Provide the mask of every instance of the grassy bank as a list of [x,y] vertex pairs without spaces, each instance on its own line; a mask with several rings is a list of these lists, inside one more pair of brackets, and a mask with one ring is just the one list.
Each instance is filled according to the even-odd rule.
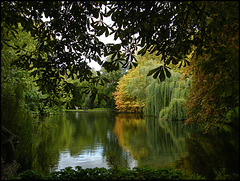
[[98,112],[103,111],[116,111],[114,109],[110,108],[94,108],[92,109],[85,110],[81,109],[77,109],[79,110],[73,109],[67,109],[66,112],[82,112],[85,111],[83,112],[90,111],[88,112],[100,111]]

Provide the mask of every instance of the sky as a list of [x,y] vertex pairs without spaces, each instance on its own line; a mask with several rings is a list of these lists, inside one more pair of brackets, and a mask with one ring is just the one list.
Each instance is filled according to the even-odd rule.
[[[117,44],[122,42],[121,41],[119,38],[116,40],[114,40],[114,34],[111,35],[107,37],[106,38],[105,33],[99,37],[99,40],[106,44],[109,43],[113,43]],[[97,62],[92,61],[91,63],[87,63],[93,68],[94,68],[94,70],[98,71],[102,68],[101,67]],[[106,18],[104,16],[104,22],[109,25],[113,23],[113,22],[110,17]],[[104,59],[104,57],[101,58]]]
[[[99,39],[101,41],[106,44],[107,43],[114,43],[118,44],[116,43],[121,43],[121,42],[118,38],[115,42],[114,37],[114,35],[111,35],[107,37],[106,38],[104,34],[100,36]],[[97,71],[101,69],[101,67],[97,62],[93,61],[91,63],[87,63]],[[101,58],[104,59],[104,57]]]

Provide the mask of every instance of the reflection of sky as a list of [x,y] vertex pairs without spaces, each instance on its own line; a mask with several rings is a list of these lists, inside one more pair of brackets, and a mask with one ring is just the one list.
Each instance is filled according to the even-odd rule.
[[[103,167],[109,169],[108,163],[105,156],[103,158],[103,145],[97,141],[93,145],[89,147],[85,147],[82,151],[73,155],[71,155],[71,153],[70,149],[66,148],[63,150],[59,151],[59,154],[58,163],[50,168],[50,172],[57,171],[59,171],[67,167],[72,167],[74,170],[76,166],[80,166],[84,169],[89,168],[94,168],[96,167],[101,168]],[[128,150],[124,149],[124,145],[121,151],[126,152],[128,167],[131,169],[137,166],[138,164],[137,160],[135,160]],[[107,137],[109,140],[112,139],[112,131],[108,130],[107,131]],[[75,115],[77,119],[79,115],[77,111]],[[113,137],[117,139],[115,136]]]
[[[80,166],[84,169],[89,168],[93,168],[97,167],[99,168],[103,167],[108,169],[109,168],[110,168],[107,163],[106,159],[102,157],[103,148],[102,146],[98,146],[95,150],[91,149],[87,149],[87,148],[78,154],[71,156],[70,151],[69,149],[65,149],[64,151],[60,151],[60,153],[58,163],[54,168],[50,170],[50,172],[57,171],[59,171],[67,167],[72,167],[74,170],[76,166]],[[131,156],[128,156],[128,160],[129,168],[131,169],[137,166],[137,161],[132,158]],[[127,151],[128,153],[129,155],[129,151]]]
[[83,169],[88,168],[92,168],[99,167],[109,168],[106,161],[102,156],[103,147],[97,147],[96,150],[85,149],[85,150],[76,155],[71,156],[70,154],[70,150],[69,149],[63,150],[65,151],[60,151],[60,154],[58,164],[52,171],[58,171],[67,167],[71,167],[74,168],[77,166],[81,166]]
[[78,112],[76,112],[75,116],[76,114],[76,118],[78,118]]

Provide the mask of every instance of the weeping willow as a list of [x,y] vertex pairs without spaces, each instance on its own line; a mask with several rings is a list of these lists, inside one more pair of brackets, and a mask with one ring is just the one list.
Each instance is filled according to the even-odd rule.
[[188,93],[188,88],[190,85],[190,81],[189,79],[183,80],[179,79],[181,78],[181,74],[177,72],[171,71],[171,77],[166,79],[164,80],[166,81],[161,82],[160,83],[158,79],[152,81],[150,85],[146,88],[146,93],[147,97],[146,98],[145,115],[152,116],[156,117],[161,120],[182,120],[186,119],[186,110],[184,106],[182,105],[185,103],[185,99]]

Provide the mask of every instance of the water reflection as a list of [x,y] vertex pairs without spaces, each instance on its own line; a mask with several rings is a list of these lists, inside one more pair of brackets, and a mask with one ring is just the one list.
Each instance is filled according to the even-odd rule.
[[192,126],[184,126],[182,122],[156,121],[152,119],[142,118],[137,117],[133,115],[128,115],[120,114],[116,116],[116,121],[114,129],[114,132],[117,136],[120,145],[126,149],[124,150],[129,150],[131,154],[138,162],[138,166],[143,166],[148,165],[157,168],[167,166],[171,166],[172,162],[179,160],[184,157],[188,154],[186,146],[185,138],[189,135],[192,129]]
[[[124,149],[119,146],[118,141],[112,130],[114,126],[115,121],[113,113],[107,112],[82,112],[80,113],[67,113],[66,118],[62,132],[62,135],[58,139],[62,140],[60,145],[64,145],[61,149],[57,166],[53,166],[55,167],[50,170],[58,170],[66,167],[66,165],[74,167],[78,165],[84,168],[105,167],[105,168],[116,167],[130,167],[130,168],[135,166],[134,161]],[[67,148],[68,157],[64,157],[65,151]]]
[[48,173],[53,171],[62,169],[69,166],[73,167],[78,166],[85,168],[103,167],[108,168],[117,167],[132,168],[138,166],[148,166],[156,168],[168,166],[185,170],[190,173],[197,173],[212,179],[214,175],[214,171],[224,167],[230,172],[237,172],[239,167],[238,159],[239,161],[238,151],[239,147],[238,138],[238,132],[226,135],[206,134],[199,134],[197,127],[192,125],[184,126],[183,122],[177,121],[160,121],[134,114],[114,114],[110,112],[68,112],[63,116],[51,116],[47,120],[55,125],[53,129],[49,130],[42,130],[48,133],[47,138],[45,134],[36,134],[34,140],[33,151],[30,155],[35,155],[27,159],[32,160],[31,167],[27,166],[24,169],[34,169]]
[[76,112],[75,114],[76,116],[76,120],[78,117],[78,112]]
[[99,147],[99,148],[93,151],[94,150],[87,150],[89,149],[84,150],[78,154],[72,156],[70,153],[70,150],[66,149],[65,151],[61,151],[59,157],[58,164],[53,168],[55,169],[51,169],[51,171],[56,170],[54,171],[58,171],[67,167],[71,167],[70,166],[74,168],[77,166],[82,166],[82,168],[87,168],[102,167],[109,168],[106,161],[104,160],[102,156],[103,148]]
[[197,173],[201,175],[205,175],[208,179],[215,179],[215,172],[220,170],[225,167],[227,173],[238,173],[239,171],[239,129],[238,127],[236,131],[235,129],[232,133],[224,133],[210,132],[206,134],[202,134],[196,133],[192,134],[186,141],[188,148],[189,154],[184,160],[184,167],[188,168],[191,173]]

